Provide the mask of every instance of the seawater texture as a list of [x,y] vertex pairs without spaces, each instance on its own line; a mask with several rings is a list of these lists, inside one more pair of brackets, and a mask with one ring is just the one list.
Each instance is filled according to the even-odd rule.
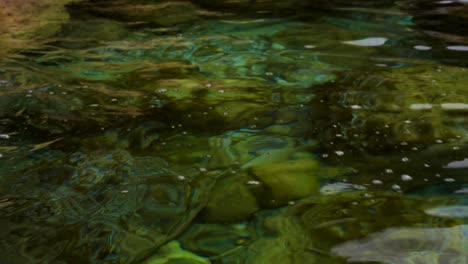
[[468,31],[467,1],[366,0],[290,1],[138,1],[0,0],[0,262],[9,264],[36,263],[141,263],[158,264],[181,263],[393,263],[468,264],[468,161]]

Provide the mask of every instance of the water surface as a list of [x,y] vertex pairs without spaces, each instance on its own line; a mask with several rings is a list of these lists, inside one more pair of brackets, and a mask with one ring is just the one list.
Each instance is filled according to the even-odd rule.
[[369,0],[289,1],[136,1],[0,0],[0,233],[1,263],[409,263],[468,263],[468,126],[466,117],[468,113],[468,6],[466,1]]

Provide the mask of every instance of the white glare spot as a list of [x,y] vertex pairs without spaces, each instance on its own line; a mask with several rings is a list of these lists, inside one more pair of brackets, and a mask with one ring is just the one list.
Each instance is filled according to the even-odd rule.
[[309,49],[315,48],[317,46],[313,45],[304,45],[304,48]]
[[403,162],[408,162],[409,160],[409,158],[405,157],[404,157],[400,160]]
[[259,185],[260,183],[260,182],[255,180],[251,180],[246,183],[249,185]]
[[441,104],[442,109],[447,110],[468,110],[468,104],[460,103],[443,103],[445,104]]
[[433,48],[429,46],[419,45],[415,45],[413,48],[417,50],[424,51],[430,50]]
[[392,185],[392,189],[395,190],[399,190],[402,188],[400,186],[395,184],[396,185]]
[[388,39],[387,38],[379,37],[372,37],[370,38],[366,38],[358,40],[346,41],[342,42],[345,44],[347,44],[359,46],[364,46],[371,47],[384,45]]
[[180,175],[176,177],[178,178],[178,179],[182,181],[185,180],[185,177],[181,175]]
[[199,170],[202,172],[206,172],[208,170],[205,168],[200,168]]
[[445,47],[449,50],[458,51],[468,51],[468,46],[460,45],[457,45],[453,46],[449,46]]
[[444,166],[445,168],[454,169],[459,169],[468,168],[468,158],[464,158],[466,159],[455,161],[449,162],[448,164]]
[[391,169],[385,169],[385,173],[390,174],[394,173],[393,172],[393,170]]
[[351,109],[353,109],[357,110],[362,109],[362,107],[358,105],[351,105]]
[[445,178],[444,181],[447,182],[453,182],[456,180],[452,178]]
[[380,185],[384,183],[383,182],[379,180],[373,180],[372,183],[376,185]]
[[413,178],[409,175],[403,174],[402,176],[401,174],[401,179],[404,181],[411,181]]
[[128,193],[130,191],[128,190],[122,190],[121,193]]
[[11,137],[7,134],[0,134],[0,139],[8,139]]
[[335,154],[339,156],[345,155],[344,154],[344,152],[342,151],[335,151]]
[[430,109],[434,106],[431,104],[412,104],[411,106],[410,104],[410,109],[413,110],[425,110]]

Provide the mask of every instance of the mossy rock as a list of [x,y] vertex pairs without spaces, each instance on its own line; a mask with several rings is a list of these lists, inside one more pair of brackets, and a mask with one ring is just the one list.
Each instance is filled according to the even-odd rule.
[[266,197],[274,204],[276,203],[281,204],[289,201],[306,197],[318,193],[319,186],[318,181],[318,173],[320,166],[317,160],[307,158],[302,159],[281,161],[270,163],[259,164],[251,167],[250,172],[254,178],[258,179],[264,185]]
[[238,222],[249,219],[253,214],[259,210],[256,199],[251,190],[257,186],[248,185],[249,179],[248,177],[244,177],[237,175],[235,175],[225,179],[218,179],[212,191],[209,195],[207,204],[200,214],[201,220],[208,222],[226,223],[227,222]]

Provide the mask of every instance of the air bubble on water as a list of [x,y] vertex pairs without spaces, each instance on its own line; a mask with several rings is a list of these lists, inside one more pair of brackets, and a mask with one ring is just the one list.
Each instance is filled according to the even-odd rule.
[[431,167],[429,164],[424,164],[424,167],[428,168]]
[[398,185],[394,184],[394,186],[393,184],[391,188],[394,190],[399,190],[402,188]]
[[444,181],[447,182],[455,182],[455,179],[451,178],[445,178]]
[[412,122],[409,120],[405,120],[404,123],[409,124]]
[[391,169],[385,169],[385,173],[390,174],[394,173],[393,172],[393,170]]
[[343,135],[341,134],[336,134],[336,137],[343,137]]
[[313,45],[304,45],[304,48],[309,49],[315,48],[317,46]]
[[435,142],[439,144],[443,143],[443,141],[439,139],[435,141]]
[[404,174],[402,176],[401,174],[401,179],[404,181],[409,181],[413,180],[413,177],[409,176],[411,175]]
[[408,162],[409,160],[409,158],[405,157],[404,157],[400,160],[403,162]]

